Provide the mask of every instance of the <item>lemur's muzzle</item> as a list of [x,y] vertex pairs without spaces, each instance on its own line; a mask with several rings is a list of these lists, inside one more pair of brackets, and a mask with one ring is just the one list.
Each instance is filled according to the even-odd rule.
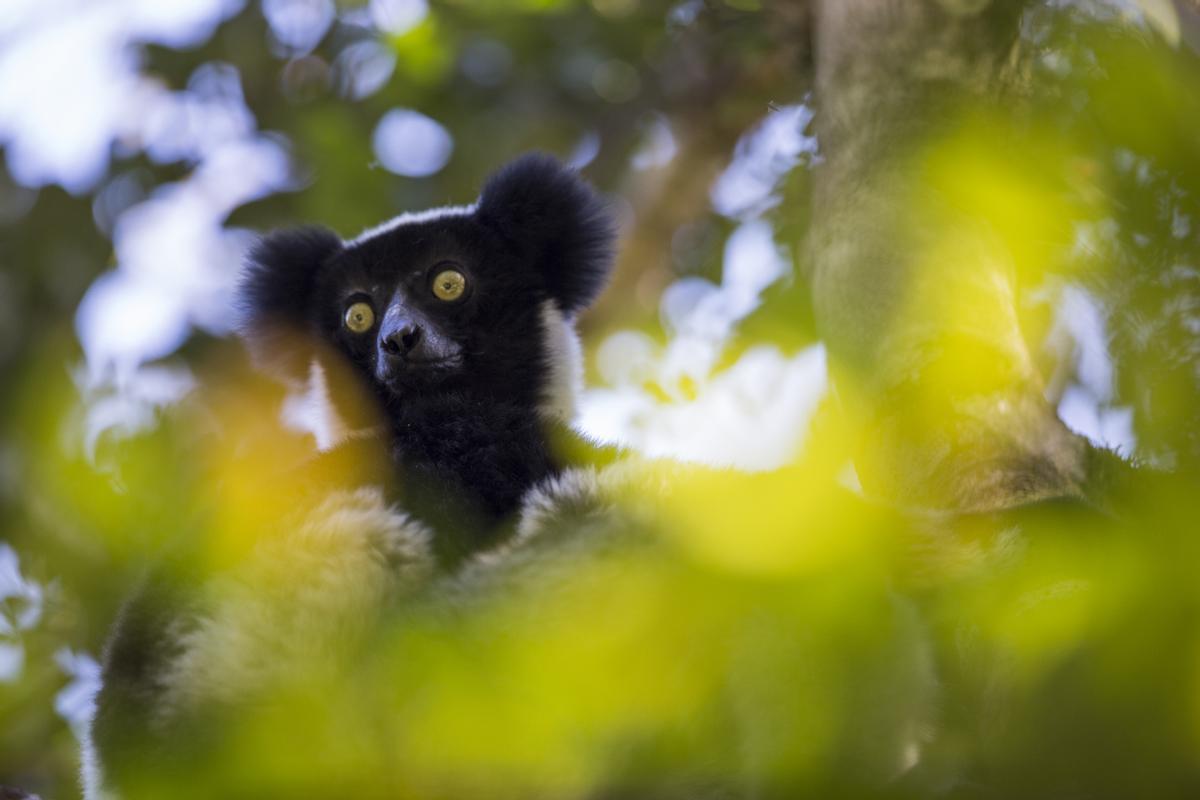
[[457,365],[461,358],[461,347],[453,340],[442,334],[434,323],[407,307],[399,293],[389,305],[381,322],[377,342],[376,378],[385,385],[403,381],[422,371],[442,370]]
[[401,317],[390,330],[381,330],[379,341],[379,347],[382,353],[391,358],[405,358],[420,346],[423,338],[423,328],[415,322]]

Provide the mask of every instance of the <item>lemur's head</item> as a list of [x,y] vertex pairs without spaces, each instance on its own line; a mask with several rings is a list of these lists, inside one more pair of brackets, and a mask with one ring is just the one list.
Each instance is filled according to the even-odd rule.
[[546,412],[565,413],[580,370],[571,319],[594,300],[606,281],[611,266],[614,232],[611,216],[597,195],[573,172],[546,155],[527,155],[505,166],[490,178],[474,205],[404,214],[347,242],[326,229],[309,227],[271,233],[253,250],[239,290],[244,332],[263,364],[290,378],[304,379],[314,358],[340,353],[388,403],[450,390],[529,404]]

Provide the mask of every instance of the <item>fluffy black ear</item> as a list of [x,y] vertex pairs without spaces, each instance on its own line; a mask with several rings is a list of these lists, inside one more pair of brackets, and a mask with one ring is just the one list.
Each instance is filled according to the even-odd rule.
[[315,277],[320,266],[342,249],[342,240],[331,231],[318,227],[304,227],[273,232],[262,239],[251,250],[241,275],[236,297],[239,331],[247,343],[255,363],[272,373],[291,380],[305,380],[314,350],[312,346],[311,295]]
[[476,212],[479,218],[502,234],[540,271],[551,295],[563,312],[569,315],[587,307],[601,291],[610,273],[614,253],[615,225],[609,207],[576,172],[563,166],[555,158],[542,154],[528,154],[509,163],[489,178],[481,194]]

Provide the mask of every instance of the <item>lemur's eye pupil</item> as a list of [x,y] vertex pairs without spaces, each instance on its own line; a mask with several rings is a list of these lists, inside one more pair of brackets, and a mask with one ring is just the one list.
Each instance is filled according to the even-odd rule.
[[372,328],[374,324],[374,313],[370,305],[365,302],[356,302],[348,307],[344,315],[344,326],[353,333],[364,333]]
[[464,293],[466,289],[466,276],[456,269],[445,269],[438,273],[434,279],[432,289],[435,296],[439,299],[445,301],[451,301],[459,299]]

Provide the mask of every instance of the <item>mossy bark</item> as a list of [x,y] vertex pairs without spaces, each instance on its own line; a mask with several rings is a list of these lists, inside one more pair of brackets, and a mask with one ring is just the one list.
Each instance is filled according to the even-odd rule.
[[837,393],[862,433],[856,466],[866,491],[902,505],[982,513],[1052,498],[1086,496],[1089,445],[1064,426],[1045,397],[1044,386],[1019,325],[1015,265],[987,219],[965,213],[948,197],[947,184],[929,181],[928,167],[937,147],[969,114],[983,107],[1002,114],[1013,98],[1013,66],[1023,3],[1010,0],[819,0],[815,3],[816,123],[824,161],[816,172],[811,247],[813,293],[818,326],[828,348]]

